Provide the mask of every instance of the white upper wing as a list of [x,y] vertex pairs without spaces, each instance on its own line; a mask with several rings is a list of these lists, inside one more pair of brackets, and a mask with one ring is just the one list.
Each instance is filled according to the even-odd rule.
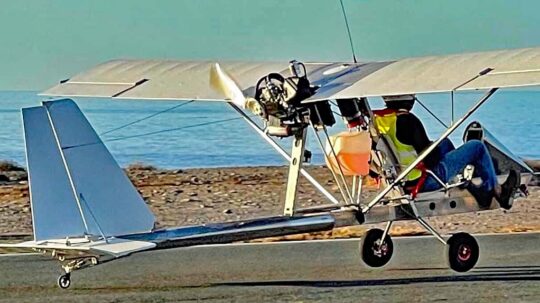
[[[109,97],[127,99],[169,100],[188,100],[225,101],[225,97],[210,87],[210,68],[216,63],[212,61],[182,61],[160,60],[114,60],[99,65],[88,71],[79,74],[43,92],[42,95],[52,96]],[[343,89],[353,83],[373,69],[382,67],[386,63],[362,63],[358,64],[342,63],[306,63],[306,69],[311,83],[325,88],[326,93]],[[256,83],[259,79],[273,72],[289,75],[287,62],[220,62],[220,66],[233,78],[246,95],[253,96]]]
[[[435,56],[405,59],[394,62],[362,79],[336,94],[333,98],[342,98],[376,96],[392,95],[416,93],[427,93],[496,88],[540,85],[540,48],[533,48],[474,53],[440,56]],[[479,75],[485,71],[485,75]]]
[[[391,95],[409,93],[422,93],[482,89],[494,87],[511,87],[540,85],[540,47],[533,48],[401,59],[397,61],[352,63],[306,63],[307,73],[311,83],[320,87],[308,101],[357,97]],[[226,98],[211,88],[209,81],[210,68],[215,62],[211,61],[137,60],[114,60],[97,66],[45,91],[42,95],[55,96],[74,96],[109,97],[131,99],[170,100],[217,100],[222,101]],[[253,97],[255,82],[272,71],[288,75],[288,62],[219,62],[222,68],[234,78],[246,95]]]

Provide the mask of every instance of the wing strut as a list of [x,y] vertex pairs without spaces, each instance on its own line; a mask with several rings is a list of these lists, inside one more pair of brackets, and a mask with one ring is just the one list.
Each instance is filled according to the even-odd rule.
[[[233,103],[228,103],[231,107],[241,115],[248,124],[250,126],[264,139],[285,159],[290,162],[292,157],[280,146],[261,129],[254,121],[241,110],[238,106]],[[301,168],[300,173],[328,199],[335,204],[340,204],[338,200],[330,193],[315,179],[303,168]]]

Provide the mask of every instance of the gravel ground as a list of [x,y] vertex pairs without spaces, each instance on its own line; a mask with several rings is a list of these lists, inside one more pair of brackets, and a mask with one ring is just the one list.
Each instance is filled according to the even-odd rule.
[[[167,227],[237,220],[281,214],[285,194],[287,167],[258,167],[163,170],[143,165],[132,165],[125,170],[156,216],[160,227]],[[498,210],[431,218],[429,220],[435,227],[445,233],[464,231],[472,233],[534,231],[540,231],[540,187],[531,185],[529,198],[518,200],[510,211]],[[32,232],[28,186],[25,171],[7,171],[2,173],[0,168],[0,234],[28,234]],[[299,206],[304,207],[329,203],[303,177],[299,188]],[[328,170],[321,166],[308,166],[308,171],[328,189],[338,195],[338,190]],[[348,237],[357,236],[371,226],[361,226],[315,235],[322,238],[333,237]],[[416,234],[424,231],[414,222],[399,222],[393,225],[392,234]],[[367,200],[375,192],[367,189],[362,197]]]

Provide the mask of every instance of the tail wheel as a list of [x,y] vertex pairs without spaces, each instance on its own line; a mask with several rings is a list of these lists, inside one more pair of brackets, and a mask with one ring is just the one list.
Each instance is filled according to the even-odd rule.
[[447,260],[450,268],[458,272],[466,272],[473,268],[476,264],[478,260],[479,256],[479,247],[477,242],[474,237],[467,233],[458,233],[453,235],[448,239],[447,244]]
[[70,287],[71,283],[70,274],[68,273],[65,274],[60,276],[59,277],[57,281],[58,286],[62,289],[66,289]]
[[382,229],[371,229],[361,238],[360,248],[361,256],[364,263],[371,267],[381,267],[387,264],[390,260],[392,256],[393,252],[393,243],[390,236],[387,234],[383,240],[382,237],[384,233]]

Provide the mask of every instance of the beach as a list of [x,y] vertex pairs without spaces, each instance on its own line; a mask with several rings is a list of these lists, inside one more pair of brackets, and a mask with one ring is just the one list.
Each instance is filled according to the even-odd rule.
[[[168,227],[231,221],[278,215],[282,213],[286,186],[287,166],[184,169],[161,169],[141,164],[132,164],[126,168],[126,173],[156,216],[157,226],[161,228]],[[444,234],[454,233],[460,231],[472,233],[490,233],[540,231],[540,187],[533,183],[529,186],[530,196],[516,201],[513,208],[507,211],[500,209],[491,211],[427,218],[432,225]],[[32,232],[30,203],[26,171],[12,167],[4,167],[4,171],[0,170],[0,234],[17,238],[28,238]],[[289,236],[271,240],[358,237],[374,225],[361,225],[316,234]],[[308,181],[301,177],[297,204],[300,208],[326,204],[330,204]],[[339,193],[330,173],[324,166],[310,165],[305,168],[324,186],[338,198]],[[406,235],[423,234],[424,230],[414,221],[396,222],[390,231],[394,235]],[[370,189],[362,194],[363,201],[367,201],[377,191]]]

